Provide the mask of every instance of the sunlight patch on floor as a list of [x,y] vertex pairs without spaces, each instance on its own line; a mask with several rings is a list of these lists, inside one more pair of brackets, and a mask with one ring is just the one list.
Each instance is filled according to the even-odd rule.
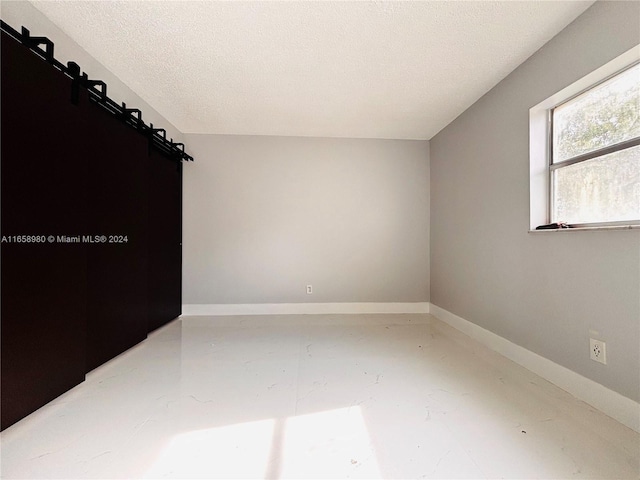
[[238,424],[184,433],[174,437],[159,454],[156,460],[146,473],[144,478],[307,478],[312,471],[315,478],[360,478],[375,479],[382,478],[360,407],[350,407],[282,419],[272,419]]
[[271,420],[243,423],[216,428],[194,431],[175,436],[159,454],[155,462],[143,477],[148,479],[171,478],[262,478],[265,473],[270,453],[275,421]]

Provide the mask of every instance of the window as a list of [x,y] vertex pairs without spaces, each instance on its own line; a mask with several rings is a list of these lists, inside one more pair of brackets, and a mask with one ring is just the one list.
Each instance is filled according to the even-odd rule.
[[597,224],[619,222],[636,222],[640,220],[640,65],[636,65],[551,110],[551,118],[551,222],[566,222],[572,224]]
[[574,227],[629,225],[640,225],[640,78],[640,46],[531,109],[530,114],[531,194],[531,229],[540,224],[565,222]]

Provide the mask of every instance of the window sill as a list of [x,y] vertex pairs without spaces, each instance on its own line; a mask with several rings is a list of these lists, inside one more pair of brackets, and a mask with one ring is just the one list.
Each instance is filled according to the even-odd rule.
[[635,225],[626,225],[604,226],[582,227],[565,228],[555,229],[533,230],[529,230],[528,233],[543,234],[560,232],[583,231],[601,231],[624,230],[640,230],[640,225],[633,224]]

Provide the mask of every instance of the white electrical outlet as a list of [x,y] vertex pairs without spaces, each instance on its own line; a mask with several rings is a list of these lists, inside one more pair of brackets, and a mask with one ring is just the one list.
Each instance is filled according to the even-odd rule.
[[590,358],[595,361],[606,365],[606,343],[603,341],[590,338]]
[[311,294],[313,293],[312,285],[307,285],[306,288],[306,293],[310,295]]

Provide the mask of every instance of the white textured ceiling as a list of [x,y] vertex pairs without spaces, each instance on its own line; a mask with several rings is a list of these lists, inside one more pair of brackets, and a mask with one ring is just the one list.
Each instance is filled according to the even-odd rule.
[[184,133],[206,133],[420,139],[432,137],[592,4],[588,1],[316,2],[76,1],[32,1],[37,8]]

